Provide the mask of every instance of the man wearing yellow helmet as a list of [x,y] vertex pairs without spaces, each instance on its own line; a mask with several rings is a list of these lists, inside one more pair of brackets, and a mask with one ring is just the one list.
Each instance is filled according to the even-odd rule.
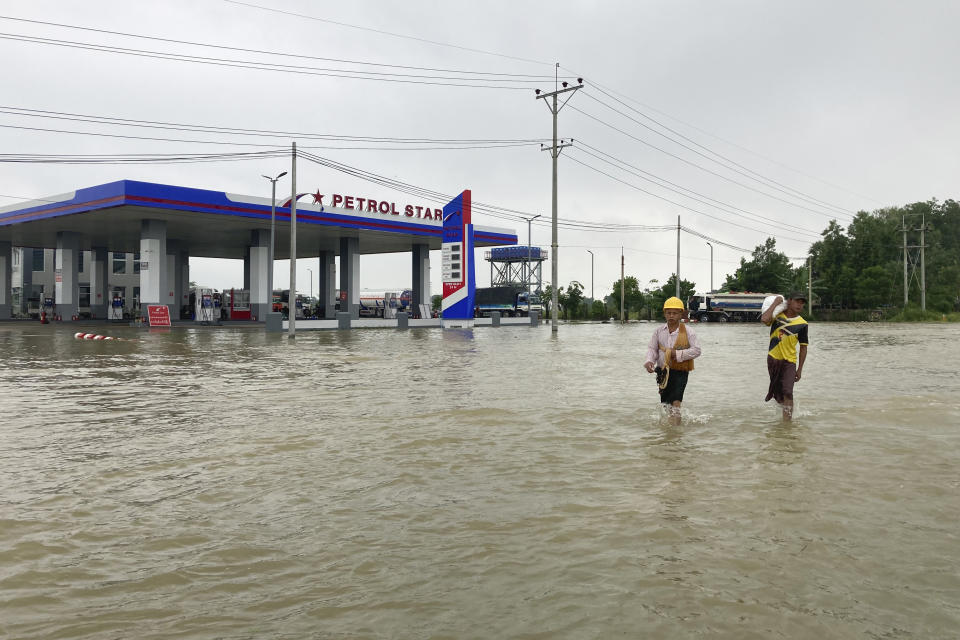
[[656,373],[661,402],[668,407],[670,423],[676,425],[680,424],[681,418],[680,409],[689,374],[693,369],[693,360],[701,354],[699,341],[694,331],[688,328],[681,320],[684,313],[684,304],[678,297],[671,297],[664,302],[663,311],[667,323],[657,328],[648,345],[646,361],[643,366],[650,373]]

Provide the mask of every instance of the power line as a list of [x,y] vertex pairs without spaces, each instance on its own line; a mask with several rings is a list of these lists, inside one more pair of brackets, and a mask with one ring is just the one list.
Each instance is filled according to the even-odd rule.
[[[603,152],[578,140],[581,146],[594,150],[610,159],[606,159],[598,155],[582,149],[577,150],[642,179],[682,196],[704,204],[718,208],[738,216],[737,211],[761,221],[772,223],[784,227],[789,227],[799,232],[819,237],[819,232],[814,231],[786,223],[722,202],[681,186],[648,172],[642,170],[624,161]],[[615,162],[623,165],[634,171],[617,166]],[[686,191],[694,194],[694,196],[681,192]]]
[[791,196],[850,217],[850,210],[825,202],[756,172],[706,147],[653,119],[601,89],[597,89],[602,93],[622,105],[686,141],[723,160],[722,162],[667,135],[625,114],[593,96],[588,93],[587,96],[602,105],[633,122],[689,151],[736,173],[765,185],[771,186],[776,190]]
[[715,238],[694,230],[692,228],[681,225],[681,230],[692,235],[709,242],[744,253],[752,253],[752,251],[726,242]]
[[728,177],[681,157],[629,133],[601,119],[571,105],[571,109],[630,138],[664,154],[719,178],[783,203],[809,211],[818,215],[822,215],[828,217],[836,217],[784,199]]
[[[564,248],[572,248],[595,249],[621,250],[632,252],[643,253],[668,257],[675,258],[675,253],[658,252],[619,245],[613,246],[579,245],[560,244]],[[684,260],[710,261],[710,259],[705,257],[703,258],[696,256],[684,256]],[[714,262],[720,262],[728,264],[739,264],[739,261],[715,259]]]
[[[303,75],[422,85],[511,90],[524,90],[529,88],[530,80],[516,80],[509,78],[463,78],[436,76],[425,76],[384,72],[367,72],[343,70],[328,70],[280,64],[228,59],[219,59],[200,56],[136,49],[14,34],[0,33],[0,39],[140,57],[203,64],[216,66]],[[525,86],[508,86],[489,84],[471,84],[477,82],[523,83]]]
[[553,76],[547,75],[498,73],[403,65],[387,63],[378,63],[339,58],[334,58],[295,53],[265,50],[206,43],[124,32],[45,21],[0,15],[0,20],[6,20],[111,35],[168,43],[248,53],[349,64],[411,70],[453,73],[469,75],[492,75],[496,76],[525,78],[531,80],[539,80],[548,79]]
[[[140,140],[197,144],[206,144],[251,147],[278,148],[279,144],[269,144],[204,140],[195,140],[141,136],[114,134],[99,132],[91,132],[0,124],[0,128],[5,128],[77,135],[84,135],[134,140]],[[510,148],[535,145],[540,143],[532,142],[521,142],[517,143],[508,143],[484,145],[443,146],[435,147],[385,147],[363,146],[328,146],[306,145],[303,148],[338,150],[365,150],[388,151],[445,151]]]
[[350,28],[421,42],[438,46],[450,48],[520,61],[553,66],[553,63],[546,62],[477,49],[411,36],[365,27],[304,14],[287,11],[235,0],[223,0],[229,3],[291,16],[308,19]]
[[[769,236],[768,232],[727,220],[722,219],[708,213],[695,209],[683,204],[669,199],[620,179],[610,174],[579,160],[567,154],[566,158],[596,172],[633,189],[647,194],[682,208],[682,209],[708,217],[723,223],[728,224],[757,233]],[[785,238],[799,242],[808,242],[808,240],[783,235]]]
[[37,118],[46,118],[107,125],[220,134],[241,136],[264,137],[276,137],[314,140],[384,143],[404,145],[409,144],[433,144],[454,145],[475,144],[504,145],[540,144],[547,140],[543,138],[513,139],[462,139],[410,138],[344,135],[310,133],[278,130],[267,130],[209,125],[200,125],[93,115],[25,108],[0,105],[0,113]]
[[[643,103],[636,99],[618,92],[591,79],[591,86],[598,87],[629,101],[639,105],[644,108],[662,115],[674,121],[684,125],[709,137],[737,148],[756,157],[780,167],[846,193],[870,200],[877,204],[885,204],[875,199],[805,172],[768,157],[739,144],[712,133],[654,107]],[[573,75],[580,75],[569,69],[564,69]]]
[[78,155],[52,154],[0,154],[0,163],[66,164],[157,164],[203,162],[232,161],[280,157],[285,157],[290,152],[286,149],[277,149],[272,151],[264,151],[241,153],[217,154],[138,154],[100,155],[96,154]]
[[[298,152],[298,156],[336,171],[401,192],[420,197],[427,201],[444,204],[455,196],[383,176],[310,153],[302,153]],[[619,232],[642,231],[647,232],[669,231],[676,228],[671,225],[626,225],[565,219],[558,219],[558,224],[567,228],[585,231],[614,231]],[[531,216],[531,212],[510,209],[474,200],[472,204],[472,210],[505,220],[519,221]]]

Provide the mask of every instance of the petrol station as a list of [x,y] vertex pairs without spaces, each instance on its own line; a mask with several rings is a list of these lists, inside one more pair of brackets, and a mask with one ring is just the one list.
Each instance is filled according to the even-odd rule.
[[[11,318],[11,257],[13,247],[55,248],[55,303],[58,316],[65,321],[78,317],[79,299],[78,251],[90,251],[90,312],[95,319],[109,319],[112,305],[107,283],[108,252],[139,252],[140,304],[167,306],[175,319],[190,299],[189,261],[191,257],[243,259],[243,299],[250,299],[250,320],[263,320],[272,305],[269,264],[272,207],[275,221],[274,259],[290,259],[291,197],[273,207],[270,199],[201,189],[127,180],[122,180],[0,208],[0,319]],[[444,210],[419,203],[400,203],[339,194],[323,194],[319,191],[296,203],[296,259],[319,259],[318,298],[325,318],[336,318],[336,303],[353,318],[360,318],[360,255],[408,252],[411,256],[412,307],[430,303],[430,250],[444,250],[444,294],[448,293],[450,241],[445,243]],[[453,201],[461,202],[466,193],[466,218],[453,216],[463,232],[469,224],[469,236],[460,235],[459,247],[466,249],[517,244],[517,234],[509,229],[475,226],[469,223],[469,190]],[[472,255],[457,251],[457,260],[469,260],[472,274]],[[466,270],[457,268],[455,277],[466,285]],[[451,228],[448,220],[446,240],[453,238]],[[324,197],[335,206],[324,206]]]

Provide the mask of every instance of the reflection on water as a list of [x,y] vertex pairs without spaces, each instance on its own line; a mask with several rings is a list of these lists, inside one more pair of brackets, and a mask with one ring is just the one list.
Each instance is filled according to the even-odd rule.
[[796,421],[782,425],[776,405],[762,402],[766,390],[765,333],[759,326],[698,326],[703,352],[687,387],[682,426],[668,425],[642,361],[653,324],[597,325],[527,328],[300,333],[295,341],[260,331],[200,328],[157,333],[110,327],[110,333],[134,342],[77,342],[68,328],[0,323],[0,432],[5,454],[0,474],[0,636],[15,638],[260,638],[341,637],[534,638],[652,637],[952,637],[960,626],[960,545],[957,535],[960,446],[960,374],[955,366],[960,328],[948,325],[812,324],[810,354],[797,390]]

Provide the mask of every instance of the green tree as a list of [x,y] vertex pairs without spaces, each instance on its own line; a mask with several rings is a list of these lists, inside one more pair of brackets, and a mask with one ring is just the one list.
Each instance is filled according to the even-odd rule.
[[780,291],[784,283],[792,280],[794,271],[789,259],[785,254],[776,250],[776,240],[768,237],[764,244],[756,247],[752,254],[751,261],[741,257],[740,265],[733,275],[728,275],[721,290],[728,291],[740,291],[769,292]]
[[[653,313],[658,316],[662,315],[662,308],[664,303],[667,299],[676,295],[676,274],[671,274],[667,281],[660,287],[649,292],[648,303]],[[680,283],[680,298],[686,305],[689,298],[695,293],[696,289],[695,283],[681,278]],[[651,281],[652,285],[659,281]]]
[[441,307],[442,303],[442,296],[438,294],[431,297],[432,311],[439,311]]
[[552,294],[553,288],[551,284],[548,284],[543,286],[540,298],[544,311],[544,318],[552,318],[551,314]]
[[636,277],[632,276],[626,276],[622,281],[618,280],[612,284],[612,293],[604,300],[619,313],[621,301],[621,288],[623,288],[624,298],[624,307],[625,313],[628,318],[631,311],[638,311],[644,306],[644,294],[640,289]]
[[835,220],[831,220],[827,228],[821,234],[822,239],[811,246],[810,251],[813,262],[814,276],[820,279],[823,283],[821,295],[821,303],[825,306],[842,307],[845,287],[841,280],[842,271],[849,256],[849,241],[842,228]]
[[590,313],[591,320],[602,320],[607,318],[607,309],[605,303],[600,300],[593,300],[591,304]]
[[862,270],[854,285],[854,293],[858,307],[876,307],[889,302],[891,294],[895,289],[892,275],[884,266],[875,265]]
[[583,293],[583,285],[577,281],[572,281],[568,286],[561,307],[563,309],[565,318],[570,319],[576,319],[581,317],[584,298]]

